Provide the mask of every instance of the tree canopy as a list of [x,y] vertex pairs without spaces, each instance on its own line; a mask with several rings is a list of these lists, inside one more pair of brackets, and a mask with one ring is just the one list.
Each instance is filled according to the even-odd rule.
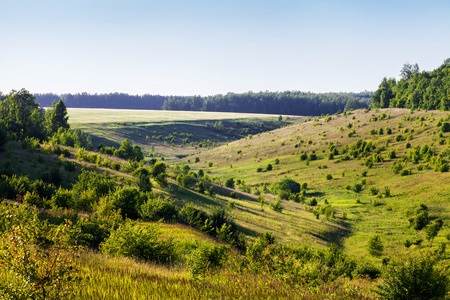
[[406,62],[403,66],[400,73],[401,78],[398,82],[393,78],[383,78],[377,90],[373,95],[371,101],[371,106],[377,108],[386,108],[390,107],[433,110],[437,109],[444,110],[450,110],[450,59],[446,59],[442,65],[433,71],[428,72],[426,71],[420,72],[418,64],[412,65]]

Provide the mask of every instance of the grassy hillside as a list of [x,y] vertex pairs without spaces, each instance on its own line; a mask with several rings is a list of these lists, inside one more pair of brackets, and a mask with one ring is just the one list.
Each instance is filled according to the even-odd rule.
[[[385,254],[389,256],[402,254],[420,246],[404,247],[406,241],[424,240],[421,246],[437,248],[440,243],[447,243],[447,236],[450,232],[447,225],[450,215],[448,195],[450,191],[450,173],[434,170],[448,160],[450,140],[449,134],[441,131],[441,124],[450,118],[448,113],[435,111],[411,111],[403,109],[385,109],[379,110],[354,111],[348,114],[315,119],[269,132],[259,134],[189,157],[189,161],[193,162],[197,156],[200,162],[188,164],[194,170],[202,170],[222,184],[230,177],[245,182],[244,190],[250,187],[253,193],[263,191],[282,178],[287,177],[301,183],[307,183],[306,200],[298,202],[282,200],[281,204],[284,208],[281,214],[266,207],[263,212],[255,195],[253,201],[236,200],[237,208],[234,212],[239,225],[257,232],[270,231],[286,242],[317,244],[336,242],[342,244],[349,253],[362,257],[367,255],[366,245],[369,238],[375,235],[380,235],[385,247]],[[443,218],[445,226],[432,243],[427,241],[423,230],[419,231],[409,226],[409,219],[415,216],[415,211],[419,204],[425,204],[428,208],[430,219]],[[316,217],[319,208],[308,205],[314,198],[322,208],[328,203],[335,212],[335,218]],[[415,160],[410,154],[411,149],[428,145],[435,153],[428,158],[422,157]],[[370,151],[354,154],[358,139],[372,144]],[[394,173],[393,164],[402,164],[403,176]],[[331,144],[335,145],[338,152],[331,160],[329,156]],[[268,193],[264,196],[273,203],[277,197]],[[355,184],[361,184],[362,190],[355,193]],[[382,195],[386,188],[390,190],[390,197]],[[396,158],[389,158],[390,151],[395,151]],[[269,163],[274,167],[270,172],[266,170]],[[309,157],[305,160],[301,159],[303,152]],[[317,160],[310,160],[313,153],[317,156]],[[209,162],[213,162],[212,167],[208,167]],[[438,162],[439,156],[444,160]]]
[[88,109],[70,108],[68,110],[70,123],[73,129],[80,129],[91,135],[95,147],[101,143],[110,146],[119,147],[122,140],[128,138],[141,147],[147,155],[162,156],[170,160],[197,153],[204,148],[211,148],[223,143],[242,138],[250,134],[254,134],[275,129],[285,125],[294,123],[304,119],[303,117],[284,117],[283,121],[278,121],[278,116],[272,115],[230,113],[165,111],[97,109]]

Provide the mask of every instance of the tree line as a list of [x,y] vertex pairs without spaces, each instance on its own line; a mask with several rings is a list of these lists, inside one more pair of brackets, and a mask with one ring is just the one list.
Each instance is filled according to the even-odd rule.
[[82,108],[136,109],[202,111],[238,112],[243,113],[264,113],[298,115],[316,115],[331,114],[357,108],[366,108],[370,103],[371,92],[353,93],[325,93],[319,94],[307,92],[291,91],[283,92],[250,92],[238,94],[232,93],[204,97],[200,96],[182,96],[140,95],[132,95],[121,93],[97,94],[80,93],[76,94],[35,94],[37,103],[44,107],[48,107],[56,99],[62,99],[67,107]]
[[377,90],[373,95],[371,101],[371,106],[377,108],[386,108],[390,107],[432,110],[450,110],[450,58],[445,60],[443,64],[435,70],[428,72],[426,71],[420,72],[418,64],[412,65],[409,63],[405,63],[402,68],[400,74],[401,78],[398,82],[395,78],[383,78]]
[[207,111],[250,113],[284,114],[295,115],[319,115],[332,114],[352,109],[364,108],[368,107],[372,93],[370,92],[354,93],[325,93],[319,94],[307,92],[293,91],[285,91],[283,92],[250,92],[238,94],[231,93],[206,97],[194,96],[183,99],[170,98],[166,99],[162,108],[166,110]]

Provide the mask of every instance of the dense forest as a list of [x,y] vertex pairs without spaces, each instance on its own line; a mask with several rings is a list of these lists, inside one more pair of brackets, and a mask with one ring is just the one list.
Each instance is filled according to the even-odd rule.
[[[167,98],[166,96],[154,95],[144,94],[146,95],[131,95],[123,93],[93,94],[84,93],[70,94],[71,93],[59,95],[52,93],[47,93],[43,94],[34,94],[37,103],[38,103],[43,107],[49,107],[55,99],[62,99],[67,107],[78,108],[101,108],[124,109],[139,109],[160,110],[164,102]],[[179,97],[172,97],[176,99]]]
[[412,65],[406,62],[401,69],[401,78],[398,82],[393,78],[384,78],[376,91],[373,95],[371,105],[376,108],[404,108],[433,110],[437,109],[442,110],[450,110],[450,58],[445,60],[443,64],[438,68],[429,72],[426,71],[420,72],[418,64]]
[[161,110],[209,111],[226,112],[257,113],[286,114],[293,115],[322,115],[345,111],[350,109],[367,108],[370,102],[371,92],[353,93],[327,93],[319,94],[294,91],[286,91],[284,92],[260,92],[256,93],[250,92],[239,94],[231,93],[206,97],[196,96],[186,96],[132,95],[120,93],[98,94],[81,93],[77,94],[63,94],[59,95],[50,93],[44,94],[35,94],[37,103],[44,107],[48,107],[56,99],[62,99],[67,107],[86,108],[140,109]]
[[287,91],[283,92],[261,92],[255,93],[251,92],[240,94],[230,93],[226,95],[220,95],[205,97],[194,96],[181,99],[169,98],[164,103],[163,109],[170,110],[203,111],[238,112],[243,113],[261,113],[278,114],[301,115],[322,115],[345,111],[351,109],[364,108],[368,106],[371,96],[371,92],[355,93],[329,93],[319,94],[294,91]]

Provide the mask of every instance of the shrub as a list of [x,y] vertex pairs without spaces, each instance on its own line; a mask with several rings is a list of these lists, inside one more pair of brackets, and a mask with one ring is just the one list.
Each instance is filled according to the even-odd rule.
[[411,175],[412,173],[410,169],[403,169],[400,171],[400,175],[403,176]]
[[450,132],[450,123],[446,122],[444,122],[441,126],[441,131],[445,133],[448,132]]
[[428,256],[421,256],[419,257],[410,257],[403,261],[400,261],[390,264],[383,277],[383,283],[377,286],[375,292],[383,299],[445,299],[450,289],[450,281],[444,269],[439,266],[438,259]]
[[293,194],[299,193],[301,189],[301,188],[300,184],[293,180],[289,178],[285,178],[283,179],[282,179],[275,184],[274,189],[277,191],[288,191]]
[[371,195],[377,195],[379,193],[379,189],[376,187],[372,186],[369,191]]
[[122,187],[117,189],[114,193],[107,196],[108,199],[115,208],[115,209],[120,210],[122,217],[125,218],[137,219],[139,216],[139,209],[146,199],[145,195],[135,188],[126,187]]
[[273,168],[271,164],[268,164],[266,169],[268,170],[266,171],[271,171]]
[[57,226],[53,226],[39,220],[38,213],[23,206],[19,207],[11,206],[0,206],[0,262],[2,278],[0,282],[0,298],[5,299],[60,299],[67,298],[74,294],[81,278],[76,275],[78,271],[74,268],[73,260],[76,248],[72,246],[70,227],[68,223]]
[[225,186],[229,188],[233,188],[235,187],[235,183],[234,178],[230,177],[232,178],[228,178],[225,183]]
[[374,279],[378,278],[381,276],[381,272],[379,269],[372,265],[368,263],[362,263],[364,264],[359,264],[356,268],[354,272],[354,276],[368,277],[373,280]]
[[146,220],[155,221],[162,220],[167,221],[171,221],[176,219],[178,215],[178,210],[176,206],[171,202],[166,199],[157,198],[151,199],[150,197],[145,203],[140,206],[139,211],[139,215],[142,219]]
[[258,167],[257,170],[258,173],[263,171],[263,168],[262,167]]
[[369,254],[371,254],[373,256],[381,256],[384,250],[384,247],[380,237],[381,236],[375,235],[368,240],[367,247]]
[[217,245],[203,244],[194,251],[188,262],[190,274],[195,277],[199,275],[203,275],[209,271],[222,267],[228,255],[229,247],[221,245]]
[[281,204],[281,200],[277,200],[275,203],[271,203],[269,206],[271,209],[277,212],[282,212],[283,208]]
[[181,222],[193,227],[197,228],[201,228],[204,224],[206,219],[208,219],[208,215],[203,211],[197,208],[191,204],[187,204],[179,211],[178,215],[179,219]]
[[362,191],[362,187],[363,185],[359,183],[355,184],[353,187],[353,191],[357,193],[361,192]]
[[160,224],[136,224],[131,221],[127,222],[111,233],[110,237],[99,247],[103,252],[115,256],[142,259],[146,261],[160,263],[169,263],[175,261],[176,259],[175,245],[172,239],[161,238]]
[[327,180],[332,180],[333,178],[334,177],[330,174],[327,174],[326,177]]

